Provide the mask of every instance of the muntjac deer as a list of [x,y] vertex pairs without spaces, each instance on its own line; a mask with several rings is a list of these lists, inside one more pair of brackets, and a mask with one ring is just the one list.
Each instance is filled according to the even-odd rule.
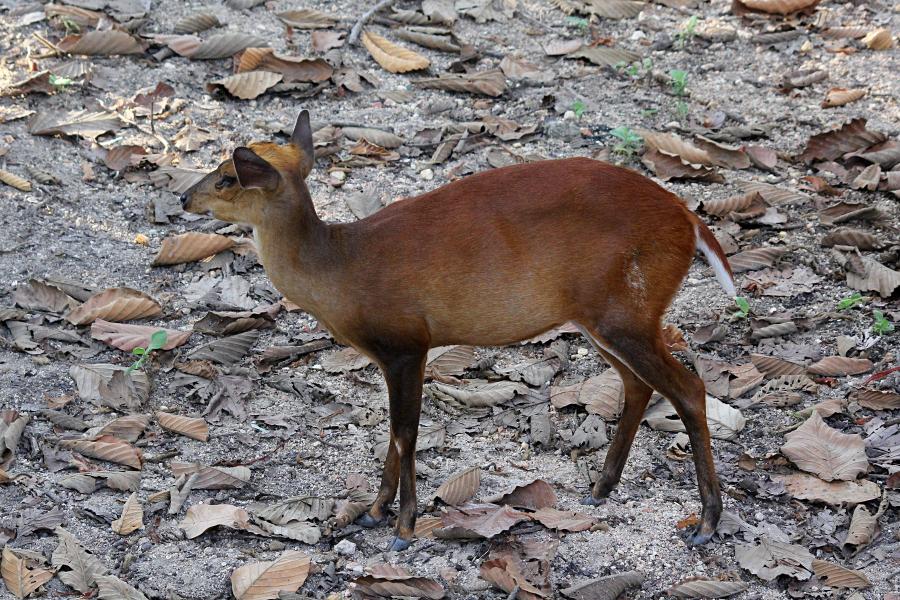
[[289,145],[261,142],[240,148],[180,197],[186,210],[253,226],[262,264],[272,282],[288,299],[313,315],[339,340],[371,358],[385,374],[390,406],[390,444],[376,501],[359,522],[366,527],[381,524],[399,489],[400,506],[391,550],[405,550],[412,540],[416,515],[415,447],[420,414],[426,353],[432,347],[454,344],[502,346],[529,338],[571,320],[578,324],[603,358],[618,371],[624,384],[624,409],[601,474],[585,504],[599,504],[618,483],[634,437],[653,389],[672,401],[690,436],[702,504],[702,518],[687,540],[693,544],[707,543],[716,529],[722,506],[705,414],[705,384],[670,355],[661,336],[661,318],[686,275],[697,248],[703,252],[728,296],[736,295],[728,259],[707,227],[674,195],[635,171],[584,158],[545,161],[506,167],[466,177],[418,197],[401,200],[358,222],[326,224],[317,217],[305,180],[314,166],[314,150],[308,112],[300,112]]

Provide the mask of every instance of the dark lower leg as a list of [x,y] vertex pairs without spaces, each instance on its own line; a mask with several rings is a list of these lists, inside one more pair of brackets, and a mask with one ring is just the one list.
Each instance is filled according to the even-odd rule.
[[358,524],[364,527],[374,527],[384,523],[385,510],[388,505],[393,502],[397,492],[399,477],[400,462],[396,447],[395,439],[392,433],[390,438],[387,456],[385,460],[380,488],[371,508],[357,520]]

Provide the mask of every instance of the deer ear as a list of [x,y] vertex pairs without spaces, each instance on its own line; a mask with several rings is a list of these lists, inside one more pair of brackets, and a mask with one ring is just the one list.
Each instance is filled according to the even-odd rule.
[[301,166],[304,172],[309,173],[312,169],[315,161],[311,126],[310,125],[309,112],[305,109],[300,112],[297,118],[291,137],[291,142],[299,148],[303,153],[303,162]]
[[234,150],[232,158],[238,181],[242,188],[272,190],[276,189],[281,179],[280,175],[277,170],[247,147],[239,147]]

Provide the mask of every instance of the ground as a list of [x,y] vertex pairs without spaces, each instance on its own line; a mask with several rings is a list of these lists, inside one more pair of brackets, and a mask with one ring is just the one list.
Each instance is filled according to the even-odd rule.
[[[721,116],[729,126],[761,127],[765,134],[751,143],[775,150],[781,157],[774,171],[722,169],[724,184],[674,179],[663,184],[696,209],[702,202],[739,195],[741,181],[763,181],[796,191],[813,169],[796,159],[810,137],[859,117],[892,140],[900,133],[896,49],[875,52],[853,41],[855,52],[835,52],[822,26],[896,27],[897,8],[884,3],[822,1],[812,16],[744,20],[723,0],[678,9],[650,2],[634,19],[585,21],[568,17],[551,2],[506,0],[517,11],[501,21],[458,17],[453,32],[484,52],[477,69],[495,68],[506,54],[528,60],[553,74],[547,82],[515,81],[497,98],[413,86],[420,74],[392,74],[380,68],[361,45],[342,49],[344,64],[368,74],[358,93],[330,83],[312,98],[270,93],[246,101],[206,89],[206,82],[232,74],[232,60],[193,60],[175,55],[157,61],[151,54],[86,58],[95,67],[92,82],[63,85],[53,93],[0,97],[3,110],[133,110],[134,93],[166,82],[174,92],[151,137],[147,120],[96,139],[31,135],[26,118],[2,122],[0,168],[32,181],[31,193],[0,185],[0,309],[14,306],[14,291],[31,279],[67,280],[95,290],[122,286],[144,291],[162,303],[163,315],[140,323],[188,331],[210,305],[185,295],[210,277],[234,276],[248,281],[252,306],[281,300],[251,256],[167,267],[150,267],[163,239],[177,232],[218,230],[247,240],[246,230],[173,215],[170,225],[153,222],[153,203],[172,203],[173,191],[151,185],[143,174],[155,165],[115,172],[102,163],[103,148],[136,143],[152,153],[172,152],[179,167],[211,170],[238,145],[271,138],[282,143],[300,108],[310,110],[315,129],[323,125],[379,127],[405,139],[398,160],[347,166],[334,176],[333,161],[350,157],[346,139],[339,154],[321,158],[307,181],[318,213],[326,221],[354,221],[347,199],[364,191],[386,203],[437,188],[455,178],[490,168],[499,147],[515,160],[584,156],[616,160],[653,177],[637,156],[614,152],[613,129],[687,132]],[[308,553],[314,568],[300,592],[316,598],[347,591],[366,566],[387,562],[440,581],[450,598],[503,598],[508,595],[479,577],[479,564],[508,538],[470,541],[419,539],[406,552],[385,553],[391,529],[332,528],[314,545],[217,528],[188,541],[178,526],[189,506],[213,502],[242,506],[296,496],[341,497],[349,474],[361,474],[376,487],[382,463],[372,452],[379,434],[386,431],[387,393],[376,367],[331,374],[321,366],[338,348],[322,350],[266,371],[255,360],[268,346],[304,343],[317,328],[313,316],[283,310],[230,374],[253,383],[243,419],[228,413],[210,417],[209,442],[197,441],[162,430],[154,420],[137,444],[146,458],[138,494],[145,510],[144,529],[123,537],[109,529],[128,493],[103,487],[87,496],[58,484],[78,469],[122,467],[67,456],[62,470],[50,469],[45,455],[75,433],[53,425],[42,413],[54,399],[75,395],[64,410],[94,427],[120,415],[78,396],[69,368],[86,363],[130,364],[133,358],[45,311],[28,311],[29,323],[74,332],[79,341],[44,339],[33,354],[17,351],[11,331],[0,328],[0,408],[31,416],[7,473],[18,480],[0,487],[0,538],[11,547],[50,555],[59,540],[47,529],[16,537],[25,510],[61,510],[61,524],[116,575],[151,598],[229,598],[233,569],[255,560],[273,560],[286,547]],[[872,584],[861,596],[878,599],[897,587],[897,497],[892,491],[876,538],[856,554],[842,546],[853,510],[793,499],[769,479],[792,468],[778,453],[786,431],[803,420],[797,413],[827,399],[844,399],[871,374],[897,365],[897,334],[871,335],[872,307],[897,320],[898,302],[867,291],[868,305],[837,313],[836,304],[853,293],[830,248],[819,245],[828,229],[815,212],[831,200],[808,190],[811,200],[781,208],[787,223],[746,227],[736,236],[741,247],[771,244],[787,250],[779,265],[811,268],[822,280],[807,291],[780,296],[756,295],[745,272],[736,277],[756,316],[786,315],[803,325],[785,338],[751,339],[748,320],[728,318],[735,309],[698,257],[665,320],[683,330],[690,349],[677,354],[688,365],[693,351],[732,364],[746,364],[753,352],[809,363],[837,353],[838,336],[855,337],[856,355],[874,363],[867,374],[834,378],[790,408],[759,405],[742,409],[747,424],[732,440],[712,440],[726,508],[757,528],[809,549],[817,557],[861,571]],[[641,426],[620,485],[608,503],[593,509],[579,505],[608,448],[575,452],[560,434],[537,446],[530,432],[488,417],[455,429],[461,416],[425,399],[424,418],[449,427],[444,446],[419,452],[419,511],[443,481],[472,465],[482,468],[479,500],[541,477],[554,487],[562,509],[586,512],[608,526],[569,535],[526,524],[512,533],[560,543],[549,578],[555,591],[584,579],[637,570],[645,580],[628,598],[661,597],[672,584],[696,576],[745,581],[750,586],[739,598],[813,597],[850,594],[822,583],[761,579],[737,564],[734,547],[759,535],[745,530],[696,548],[685,545],[679,522],[700,511],[692,461],[668,450],[676,434]],[[310,30],[294,29],[289,37],[276,12],[309,7],[339,16],[338,30],[348,30],[366,7],[354,2],[269,2],[250,8],[154,0],[140,34],[169,33],[185,15],[208,8],[228,30],[257,35],[278,51],[310,57]],[[44,10],[39,2],[0,0],[0,89],[60,63],[34,35],[58,41],[63,32],[28,16]],[[536,126],[536,133],[508,141],[481,135],[482,144],[433,164],[421,130],[483,120],[489,114]],[[201,415],[207,401],[178,385],[174,359],[216,337],[196,332],[187,345],[147,363],[152,390],[139,412]],[[250,466],[251,480],[241,489],[193,490],[179,514],[167,515],[168,501],[151,497],[174,485],[170,461]],[[553,39],[605,39],[650,59],[635,75],[583,61],[546,55],[542,47]],[[880,253],[865,253],[896,269],[898,208],[894,194],[843,187],[843,199],[879,207],[882,219],[861,226],[887,241]],[[575,384],[607,368],[582,336],[565,333],[567,363],[552,381],[554,386]],[[476,349],[476,358],[495,360],[495,372],[543,357],[548,344]],[[847,434],[864,434],[867,420],[896,418],[896,411],[874,412],[847,401],[827,423]],[[213,139],[192,153],[163,147],[186,122],[211,132]],[[786,93],[778,90],[782,74],[807,67],[824,70],[829,81]],[[828,87],[867,88],[866,97],[839,108],[820,107]],[[586,417],[583,408],[548,408],[557,431],[571,431]],[[289,393],[269,384],[284,375],[315,384],[332,396]],[[799,22],[800,36],[780,44],[755,44],[753,35]],[[431,75],[445,73],[458,56],[401,42],[431,59]],[[699,327],[718,321],[725,329],[724,339],[701,346],[692,338]],[[675,95],[666,75],[675,69],[687,72],[687,94]],[[37,594],[62,598],[73,591],[56,578]],[[366,410],[333,420],[327,402]],[[883,487],[892,469],[871,466],[868,478]],[[667,46],[696,14],[696,35]],[[338,555],[333,546],[344,538],[357,544],[352,556]],[[737,464],[744,453],[756,458],[755,471]],[[391,37],[386,20],[368,29]],[[398,7],[418,11],[420,2],[399,2]],[[727,225],[701,212],[708,223]]]

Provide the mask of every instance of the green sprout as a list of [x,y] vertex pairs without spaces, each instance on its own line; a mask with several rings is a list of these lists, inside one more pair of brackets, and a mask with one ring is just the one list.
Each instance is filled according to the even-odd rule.
[[856,292],[850,296],[839,301],[837,305],[837,310],[847,310],[856,306],[860,304],[864,303],[865,299],[859,292]]
[[743,297],[737,296],[733,299],[736,306],[740,309],[732,314],[732,318],[740,319],[744,319],[748,318],[750,310],[749,302]]
[[50,74],[49,79],[49,83],[55,88],[59,91],[64,91],[70,85],[75,82],[71,79]]
[[65,30],[66,35],[75,34],[81,33],[81,29],[78,23],[72,19],[68,17],[62,17],[61,22]]
[[671,70],[669,74],[671,79],[671,83],[675,96],[685,96],[686,90],[688,75],[686,71],[680,70]]
[[167,332],[164,330],[158,330],[151,335],[149,344],[146,348],[142,347],[135,347],[131,353],[139,357],[129,368],[128,371],[130,373],[142,367],[148,359],[152,352],[162,349],[167,344]]
[[686,117],[689,113],[689,107],[688,103],[680,100],[677,101],[675,106],[677,114],[682,118]]
[[614,153],[629,159],[636,153],[643,141],[640,135],[639,135],[626,126],[622,126],[614,128],[610,132],[611,135],[620,141],[612,148]]
[[887,319],[882,311],[875,309],[873,311],[874,323],[872,327],[872,332],[879,336],[887,334],[894,330],[894,325]]
[[693,40],[699,16],[695,15],[688,20],[676,35],[676,46],[681,49],[682,49]]
[[570,107],[570,108],[575,114],[578,119],[583,115],[587,108],[584,102],[580,100],[576,100]]
[[586,31],[589,27],[589,23],[588,19],[574,16],[569,16],[566,20],[568,25],[579,29],[582,33]]

